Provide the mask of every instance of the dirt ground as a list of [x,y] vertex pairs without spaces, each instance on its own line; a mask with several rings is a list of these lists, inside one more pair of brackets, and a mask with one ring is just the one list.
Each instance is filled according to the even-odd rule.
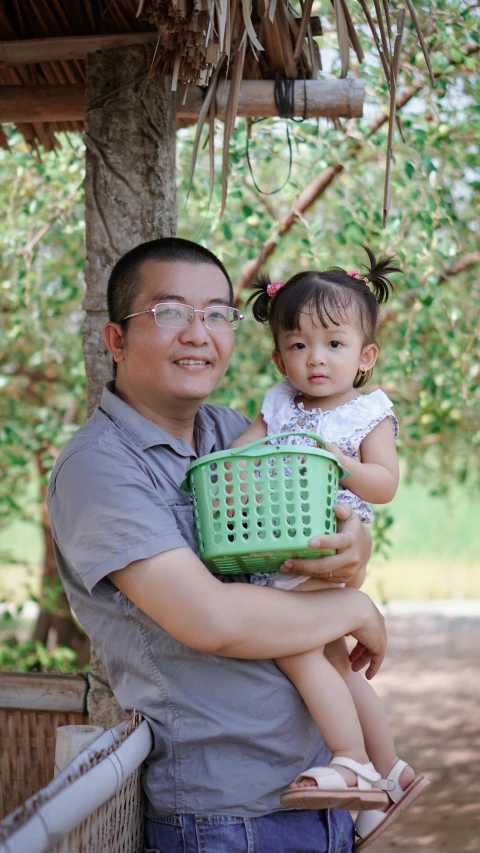
[[389,644],[387,661],[373,683],[385,702],[400,756],[431,781],[431,785],[410,809],[371,847],[372,853],[432,853],[437,850],[452,853],[480,853],[480,618],[452,618],[437,616],[391,617],[387,617]]

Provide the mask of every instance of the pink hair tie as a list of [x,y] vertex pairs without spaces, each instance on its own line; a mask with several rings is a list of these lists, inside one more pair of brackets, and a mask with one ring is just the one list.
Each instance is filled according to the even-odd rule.
[[276,280],[267,286],[267,294],[272,298],[274,298],[280,289],[284,286],[285,282],[281,280]]
[[[354,270],[350,272],[347,272],[347,275],[356,279],[360,279],[360,272],[359,268]],[[364,282],[369,283],[369,278],[367,277],[363,277],[362,279]]]

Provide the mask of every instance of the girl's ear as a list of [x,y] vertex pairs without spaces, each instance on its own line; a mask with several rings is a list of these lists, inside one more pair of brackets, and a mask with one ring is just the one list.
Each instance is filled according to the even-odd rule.
[[364,347],[361,354],[359,364],[359,371],[362,373],[366,373],[371,370],[372,370],[376,362],[378,356],[379,350],[378,346],[373,343]]
[[283,359],[279,351],[275,349],[272,353],[272,358],[275,365],[281,374],[286,378],[287,375]]

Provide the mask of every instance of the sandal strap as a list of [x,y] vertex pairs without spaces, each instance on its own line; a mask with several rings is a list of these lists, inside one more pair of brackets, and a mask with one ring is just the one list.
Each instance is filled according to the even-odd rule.
[[297,776],[294,780],[296,784],[306,778],[314,779],[319,790],[332,788],[337,789],[347,789],[347,783],[340,773],[329,766],[319,766],[310,768],[304,771]]
[[394,766],[386,778],[380,780],[378,786],[382,790],[386,791],[391,800],[395,803],[397,803],[401,800],[405,793],[405,792],[400,785],[400,778],[403,771],[408,765],[405,761],[399,759]]
[[372,782],[379,782],[381,779],[381,774],[377,772],[371,762],[364,764],[362,764],[350,758],[342,756],[337,756],[330,761],[330,766],[337,764],[338,765],[349,769],[356,774],[358,782],[357,786],[359,790],[363,790],[372,789]]

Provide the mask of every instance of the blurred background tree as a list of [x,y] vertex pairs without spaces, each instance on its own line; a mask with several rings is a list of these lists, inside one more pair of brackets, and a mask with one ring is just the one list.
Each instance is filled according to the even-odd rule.
[[[75,148],[67,144],[55,155],[49,155],[43,159],[33,157],[18,136],[12,135],[10,152],[0,154],[0,202],[2,213],[0,272],[2,293],[0,319],[1,374],[0,419],[2,477],[0,483],[0,526],[9,525],[13,519],[40,525],[44,551],[41,588],[37,592],[41,607],[32,638],[34,645],[28,648],[29,655],[48,641],[75,649],[80,662],[88,661],[88,643],[84,634],[74,622],[57,573],[45,500],[49,474],[59,450],[84,418],[84,376],[80,336],[84,223],[82,203],[83,149],[77,139]],[[0,555],[2,563],[11,563],[18,555],[7,552]]]
[[[208,152],[200,152],[190,199],[185,203],[195,128],[178,131],[178,235],[201,242],[217,253],[240,285],[266,246],[273,249],[266,264],[274,278],[285,278],[302,269],[338,265],[353,269],[365,262],[364,243],[378,253],[397,254],[405,273],[396,277],[396,294],[382,314],[380,334],[381,355],[369,390],[380,384],[394,400],[402,425],[399,447],[405,478],[419,485],[414,488],[440,495],[462,483],[463,507],[478,484],[479,411],[480,254],[479,247],[480,131],[479,4],[452,1],[416,4],[417,13],[424,19],[437,85],[431,90],[414,33],[406,40],[401,95],[406,100],[401,115],[405,144],[397,135],[392,173],[392,205],[386,228],[381,228],[388,97],[376,54],[367,53],[363,66],[351,71],[365,78],[367,93],[364,119],[348,122],[290,121],[291,157],[284,120],[238,121],[230,145],[229,201],[223,218],[219,219],[220,179],[215,183],[210,205]],[[11,152],[0,152],[0,265],[1,443],[0,524],[8,528],[0,540],[0,556],[4,577],[19,578],[15,560],[24,565],[32,548],[22,540],[40,526],[44,550],[43,584],[34,584],[41,608],[33,638],[37,642],[72,646],[84,661],[85,639],[72,620],[58,584],[44,499],[48,475],[60,447],[84,418],[84,377],[80,339],[83,257],[83,145],[80,138],[68,139],[57,153],[39,156],[28,150],[19,135],[10,134]],[[278,379],[270,359],[271,343],[268,333],[247,317],[238,333],[237,349],[230,368],[214,399],[254,415],[267,388]],[[414,557],[420,538],[428,538],[421,515],[422,497],[416,503],[417,528],[408,523],[408,506],[401,535]],[[288,216],[303,192],[324,176],[314,204],[296,216]],[[379,512],[375,539],[381,552],[389,542],[392,511]],[[325,20],[323,43],[332,45],[330,72],[337,74],[336,33]],[[222,123],[216,123],[217,169],[220,173]],[[452,555],[467,534],[457,514],[458,530]],[[11,589],[0,579],[0,597],[12,598]],[[13,665],[11,650],[4,655],[4,666]],[[426,594],[439,594],[434,582]],[[37,666],[45,666],[45,659],[37,654]],[[24,526],[11,528],[15,519]]]

